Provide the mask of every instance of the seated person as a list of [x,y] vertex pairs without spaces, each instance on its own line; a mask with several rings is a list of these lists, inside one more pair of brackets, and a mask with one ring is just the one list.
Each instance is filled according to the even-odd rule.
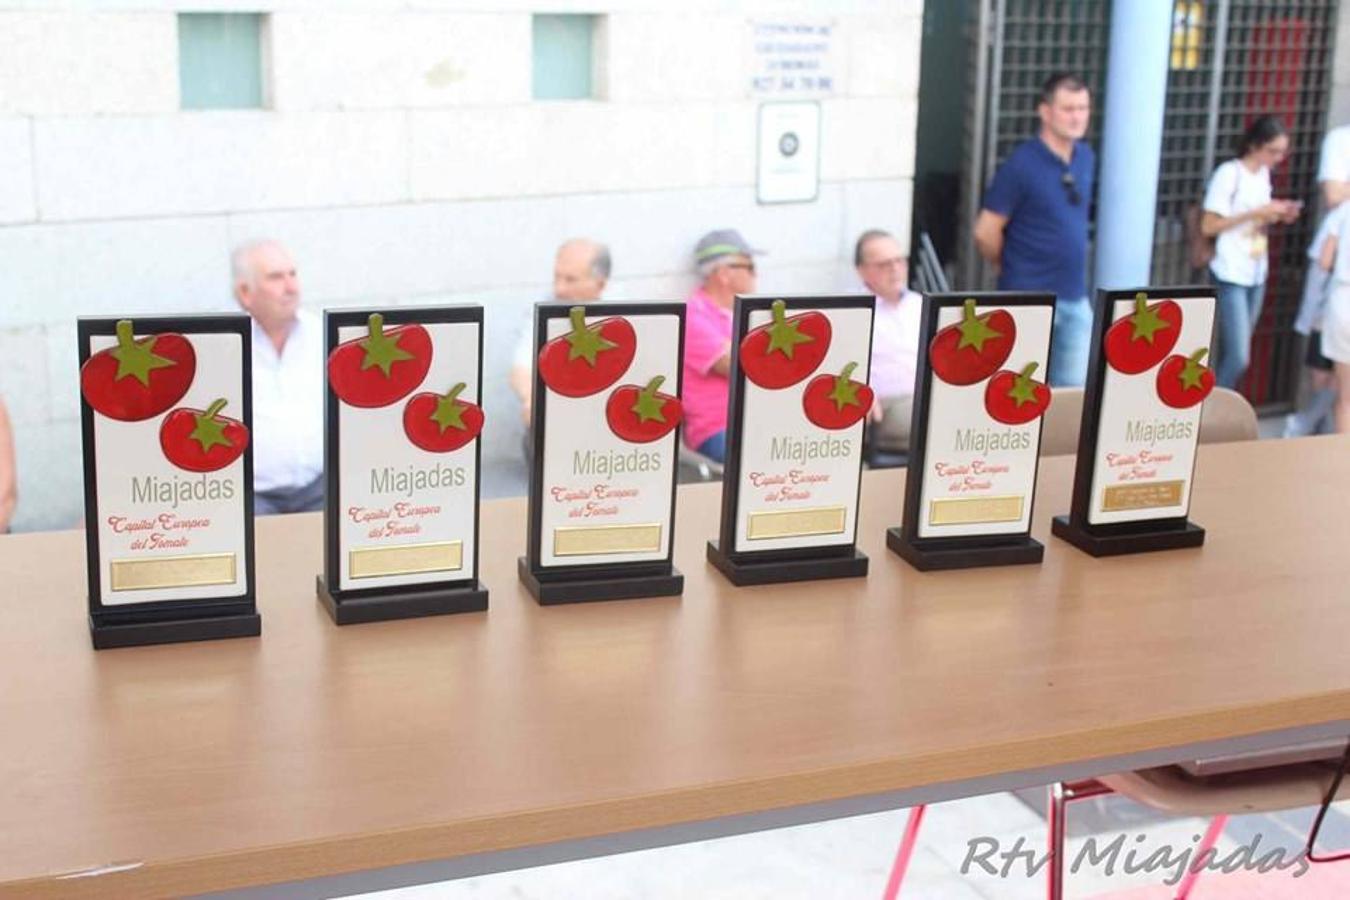
[[323,452],[324,414],[324,337],[318,316],[300,308],[300,288],[294,261],[282,245],[272,240],[249,242],[235,249],[231,259],[235,298],[252,319],[252,356],[255,513],[259,515],[322,510],[324,497]]
[[878,398],[871,415],[876,446],[886,451],[901,452],[908,450],[914,385],[917,365],[922,297],[908,288],[908,258],[898,241],[889,233],[881,230],[868,230],[860,236],[855,247],[855,266],[859,277],[876,298],[869,382]]
[[[589,239],[570,239],[559,247],[556,254],[553,278],[552,299],[559,302],[588,303],[600,300],[611,272],[611,258],[608,246]],[[509,378],[510,385],[520,400],[522,420],[528,430],[530,425],[535,347],[534,340],[534,314],[532,308],[515,347]],[[527,434],[526,444],[527,452],[530,445]]]
[[684,440],[687,446],[718,462],[725,462],[727,416],[732,328],[732,311],[736,294],[753,294],[756,289],[756,270],[752,257],[763,252],[752,248],[736,230],[725,229],[713,231],[703,236],[696,245],[694,255],[701,283],[688,298],[683,369]]

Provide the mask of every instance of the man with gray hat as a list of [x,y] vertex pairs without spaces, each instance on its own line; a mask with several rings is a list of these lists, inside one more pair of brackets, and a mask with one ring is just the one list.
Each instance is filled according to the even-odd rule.
[[694,255],[701,282],[687,300],[682,399],[685,419],[684,440],[689,447],[718,462],[724,462],[732,330],[732,310],[736,294],[750,294],[756,292],[756,269],[752,257],[764,252],[750,247],[737,230],[721,229],[705,234],[696,245]]

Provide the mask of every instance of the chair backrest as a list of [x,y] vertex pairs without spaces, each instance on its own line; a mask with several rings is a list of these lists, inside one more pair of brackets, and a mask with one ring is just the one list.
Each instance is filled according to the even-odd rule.
[[[1248,401],[1240,394],[1230,389],[1216,388],[1206,400],[1202,414],[1199,439],[1200,443],[1221,443],[1256,439],[1259,435],[1256,413]],[[1051,404],[1045,415],[1040,453],[1044,456],[1076,454],[1083,407],[1083,388],[1054,388]]]
[[686,446],[681,442],[679,446],[677,478],[679,483],[692,483],[714,481],[721,481],[723,474],[723,464],[716,461]]
[[1259,437],[1258,420],[1254,409],[1244,396],[1233,390],[1225,388],[1216,388],[1205,401],[1200,427],[1200,443],[1217,443],[1253,440]]
[[947,293],[951,289],[940,258],[928,233],[924,231],[919,234],[919,243],[916,263],[913,267],[916,283],[922,293]]
[[1076,453],[1084,399],[1084,389],[1073,387],[1053,388],[1051,403],[1044,416],[1040,451],[1042,456],[1070,455]]

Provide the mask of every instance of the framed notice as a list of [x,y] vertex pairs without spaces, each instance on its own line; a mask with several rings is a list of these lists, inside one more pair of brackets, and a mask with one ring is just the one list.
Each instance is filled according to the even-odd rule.
[[243,315],[82,319],[78,321],[88,589],[91,634],[95,649],[135,645],[259,635],[261,622],[255,604],[251,427],[250,320]]
[[736,297],[723,499],[719,538],[708,543],[708,559],[736,585],[866,576],[869,559],[856,548],[864,424],[875,398],[868,384],[874,303],[872,296]]
[[1040,563],[1044,546],[1030,536],[1043,418],[1053,396],[1045,378],[1048,371],[1054,312],[1053,294],[995,293],[925,295],[902,525],[888,530],[888,548],[922,570]]
[[1205,531],[1188,520],[1203,403],[1215,386],[1215,375],[1207,364],[1213,342],[1217,299],[1211,286],[1098,292],[1070,515],[1054,518],[1052,532],[1094,556],[1201,546]]
[[772,204],[816,201],[819,193],[820,139],[820,104],[814,101],[766,102],[759,106],[756,193],[758,204]]
[[317,582],[318,596],[338,625],[487,609],[488,594],[478,581],[478,550],[480,437],[484,422],[481,398],[482,307],[475,305],[326,312],[327,382],[325,445],[325,566]]
[[586,306],[542,302],[536,306],[535,331],[536,360],[533,391],[534,441],[529,500],[527,555],[518,559],[519,578],[541,604],[681,594],[684,578],[673,567],[675,491],[682,406],[680,398],[685,306],[681,303],[598,303]]

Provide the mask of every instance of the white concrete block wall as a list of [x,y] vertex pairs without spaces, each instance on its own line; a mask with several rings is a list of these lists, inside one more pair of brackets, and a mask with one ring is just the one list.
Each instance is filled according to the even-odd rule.
[[[68,527],[81,518],[75,319],[78,315],[229,310],[228,249],[248,237],[275,236],[293,247],[307,303],[310,308],[477,301],[486,306],[486,457],[503,459],[519,452],[519,411],[499,370],[535,301],[546,295],[554,248],[564,237],[589,234],[609,242],[616,262],[611,299],[681,299],[695,283],[689,257],[694,240],[711,227],[737,227],[766,250],[759,283],[766,292],[853,290],[852,244],[862,229],[882,226],[908,237],[922,0],[796,0],[792,2],[692,0],[675,8],[655,0],[611,0],[603,9],[569,0],[214,0],[0,0],[0,359],[0,389],[16,422],[22,492],[17,528]],[[766,17],[834,22],[836,91],[822,98],[822,183],[815,203],[760,207],[754,198],[757,99],[748,90],[749,22]],[[267,11],[268,110],[179,112],[176,12]],[[530,100],[531,12],[606,13],[603,100],[539,103]]]
[[37,217],[36,200],[32,156],[32,121],[25,117],[0,118],[0,225],[31,221]]
[[44,221],[80,220],[226,212],[233,210],[390,203],[407,199],[406,113],[393,110],[344,113],[314,112],[289,115],[265,111],[194,112],[152,117],[65,117],[36,120],[34,146],[39,206]]
[[[15,12],[0,10],[0,115],[152,114],[173,112],[178,105],[176,22],[172,16],[149,12],[92,13],[76,10]],[[165,71],[174,75],[166,80]]]
[[274,53],[272,86],[275,109],[282,111],[346,110],[439,107],[448,105],[524,103],[530,99],[531,16],[527,14],[366,13],[317,12],[276,14],[271,17],[271,38],[275,47],[286,51]]

